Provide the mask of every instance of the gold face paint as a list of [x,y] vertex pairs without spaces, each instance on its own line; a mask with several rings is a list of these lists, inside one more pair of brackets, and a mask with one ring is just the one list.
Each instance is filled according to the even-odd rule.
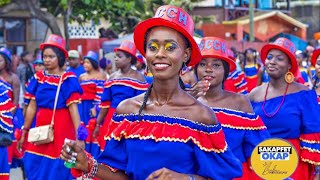
[[155,42],[152,42],[148,44],[148,49],[152,50],[150,51],[158,50],[159,49],[159,45]]
[[174,51],[172,50],[176,49],[177,45],[171,42],[169,42],[165,44],[165,50],[170,51]]

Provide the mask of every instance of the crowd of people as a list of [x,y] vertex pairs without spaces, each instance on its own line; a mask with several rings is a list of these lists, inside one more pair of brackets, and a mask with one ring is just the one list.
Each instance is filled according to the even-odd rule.
[[[285,139],[295,147],[299,155],[298,169],[289,177],[296,180],[320,179],[320,49],[309,48],[297,50],[292,42],[284,37],[264,45],[259,53],[253,48],[246,49],[243,53],[228,45],[224,39],[213,37],[204,37],[198,45],[193,38],[194,24],[189,14],[182,9],[171,5],[160,6],[154,17],[141,22],[134,31],[134,42],[124,41],[114,51],[115,55],[113,59],[102,58],[93,50],[84,55],[75,50],[66,51],[65,40],[61,37],[53,34],[32,54],[28,51],[21,53],[19,65],[14,67],[13,59],[15,58],[7,48],[0,48],[0,132],[11,136],[12,143],[3,145],[0,141],[0,180],[8,180],[10,168],[21,167],[26,179],[72,179],[77,177],[107,179],[251,179],[261,179],[251,168],[250,157],[253,150],[259,143],[271,137]],[[29,142],[29,133],[33,128],[52,124],[53,140],[42,144]]]

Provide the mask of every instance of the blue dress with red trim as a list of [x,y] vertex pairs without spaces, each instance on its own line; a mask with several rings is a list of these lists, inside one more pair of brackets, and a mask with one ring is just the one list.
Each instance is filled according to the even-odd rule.
[[244,72],[246,77],[248,92],[249,92],[254,88],[257,86],[258,86],[258,78],[259,66],[257,64],[253,64],[251,65],[246,65],[244,68]]
[[259,116],[253,113],[249,113],[223,108],[212,108],[214,112],[222,127],[225,134],[227,143],[235,156],[241,161],[242,165],[243,173],[242,177],[237,179],[247,180],[252,178],[253,173],[250,168],[250,160],[251,154],[254,148],[261,142],[266,139],[270,137],[270,135],[266,127],[263,122]]
[[[13,134],[13,126],[12,121],[13,117],[11,112],[14,108],[15,107],[8,95],[8,90],[4,84],[5,83],[0,82],[0,131],[8,133]],[[0,145],[0,179],[3,180],[9,180],[9,174],[10,168],[8,154],[8,148],[6,147],[1,147]]]
[[107,131],[109,124],[114,113],[117,107],[122,101],[141,94],[145,92],[148,88],[149,84],[145,82],[141,82],[137,80],[129,78],[115,78],[117,79],[112,79],[105,82],[104,86],[104,90],[102,95],[101,97],[101,101],[100,108],[108,108],[108,112],[105,119],[99,135],[99,141],[100,147],[103,151],[105,145],[105,141],[103,137]]
[[138,114],[114,114],[110,126],[111,127],[105,137],[108,142],[104,150],[98,158],[98,162],[102,163],[108,167],[113,171],[122,170],[133,180],[144,180],[153,172],[164,167],[177,172],[187,174],[195,174],[206,178],[217,179],[230,179],[241,176],[241,163],[232,153],[225,140],[225,137],[220,124],[214,125],[206,125],[181,118],[164,116],[165,115],[143,114],[140,119]]
[[224,83],[224,88],[225,90],[237,93],[244,94],[248,94],[247,87],[247,82],[245,78],[245,74],[241,71],[236,70],[234,71],[229,73],[228,77],[227,78]]
[[[291,177],[291,178],[299,180],[310,179],[312,175],[313,165],[320,165],[320,115],[319,117],[320,109],[317,100],[316,92],[312,90],[302,91],[286,95],[284,103],[278,112],[271,118],[266,115],[263,110],[262,107],[263,102],[251,102],[256,114],[260,115],[266,126],[272,138],[282,138],[287,140],[294,145],[300,157],[300,161],[297,169]],[[281,103],[283,96],[268,99],[265,104],[265,111],[269,114],[273,113]]]
[[308,87],[309,87],[309,82],[311,84],[308,73],[307,69],[303,67],[298,68],[300,69],[301,75],[304,81],[304,85]]
[[86,151],[88,152],[95,157],[100,153],[100,148],[97,139],[92,137],[92,134],[95,127],[97,117],[92,117],[90,111],[90,109],[98,107],[98,106],[101,102],[101,96],[103,92],[103,86],[105,81],[104,80],[96,79],[87,79],[89,80],[84,80],[80,82],[81,87],[83,91],[83,93],[81,96],[81,103],[78,104],[78,106],[80,117],[81,120],[86,127],[88,131],[88,136],[86,140]]
[[[67,72],[62,75],[62,81],[57,103],[54,120],[54,138],[53,142],[41,145],[36,145],[29,143],[27,143],[25,156],[24,159],[26,173],[29,180],[40,179],[48,179],[52,180],[61,179],[72,179],[72,177],[69,169],[64,166],[64,162],[59,157],[65,138],[76,140],[76,135],[75,130],[68,107],[73,103],[78,103],[80,100],[80,95],[82,91],[76,75],[71,72]],[[31,80],[26,90],[26,98],[32,99],[36,101],[38,111],[36,114],[36,127],[50,124],[53,113],[54,102],[59,82],[61,76],[55,75],[49,75],[44,71],[37,72]]]
[[[10,146],[6,147],[8,148],[9,162],[11,168],[15,168],[23,166],[22,165],[22,160],[21,160],[24,154],[23,150],[22,152],[18,151],[16,147],[17,145],[17,141],[13,133],[12,135],[13,141],[13,142]],[[23,125],[24,121],[23,113],[21,108],[16,106],[15,107],[15,114],[13,114],[12,125],[13,123],[13,132],[17,131],[19,131]],[[11,102],[13,103],[13,88],[11,84],[5,81],[1,80],[0,79],[1,84],[7,89],[7,94]]]

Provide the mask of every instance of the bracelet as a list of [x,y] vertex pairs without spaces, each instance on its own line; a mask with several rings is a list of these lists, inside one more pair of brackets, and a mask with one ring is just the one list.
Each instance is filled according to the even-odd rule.
[[[90,165],[91,167],[89,172],[85,174],[83,174],[83,176],[84,178],[93,179],[96,175],[98,171],[98,165],[99,165],[97,161],[93,158],[90,158],[89,160],[91,165]],[[89,162],[88,163],[89,165]]]
[[193,176],[195,175],[189,174],[189,180],[195,180],[197,179]]
[[27,133],[30,129],[31,128],[26,128],[23,126],[22,125],[21,130],[27,131]]

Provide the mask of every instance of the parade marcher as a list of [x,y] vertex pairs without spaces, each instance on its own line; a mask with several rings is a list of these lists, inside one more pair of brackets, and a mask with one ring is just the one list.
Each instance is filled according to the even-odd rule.
[[252,49],[253,48],[249,48],[245,50],[244,55],[244,59],[243,66],[242,68],[245,74],[247,83],[248,92],[249,92],[254,88],[258,86],[261,82],[262,70],[259,63],[258,63],[256,50]]
[[[245,80],[245,74],[241,71],[236,68],[235,70],[229,72],[228,77],[225,79],[223,88],[225,90],[237,93],[244,94],[248,94],[246,78]],[[234,60],[235,62],[235,59],[233,51],[228,49],[228,57]]]
[[320,104],[320,55],[319,57],[320,53],[320,49],[318,49],[314,51],[311,59],[312,66],[315,67],[315,73],[313,79],[312,77],[313,81],[313,90],[315,90],[317,94],[318,98],[318,104]]
[[[20,84],[20,83],[19,79],[17,75],[11,71],[11,66],[12,58],[11,54],[9,50],[5,48],[1,48],[0,51],[0,80],[6,88],[10,99],[15,106],[15,108],[12,112],[13,116],[14,114],[13,122],[14,128],[13,126],[13,131],[16,131],[16,129],[20,129],[22,125],[24,120],[23,118],[23,114],[22,110],[19,106]],[[22,158],[23,154],[16,150],[16,144],[17,142],[15,138],[13,138],[13,142],[11,146],[8,147],[9,159],[9,164],[10,162],[12,168],[14,168],[21,165],[21,161],[20,159]]]
[[301,75],[301,77],[302,77],[304,81],[304,85],[308,87],[312,86],[311,85],[311,81],[309,77],[307,66],[307,54],[305,52],[298,50],[297,52],[296,50],[295,56],[296,54],[296,59],[298,64]]
[[36,73],[37,72],[44,71],[45,69],[45,68],[42,58],[41,54],[39,54],[35,60],[33,62],[34,68]]
[[253,173],[250,169],[250,157],[253,150],[258,144],[270,136],[261,118],[253,113],[253,109],[248,98],[244,95],[239,94],[232,92],[223,89],[223,82],[227,79],[229,72],[234,72],[236,69],[236,65],[233,59],[228,55],[228,51],[225,40],[214,37],[204,37],[199,46],[201,51],[202,59],[195,67],[195,71],[199,80],[205,80],[209,82],[210,86],[205,95],[198,98],[199,101],[212,108],[222,127],[226,137],[227,142],[234,155],[242,162],[242,167],[243,173],[241,179],[246,180],[251,179]]
[[[241,175],[241,166],[239,162],[227,146],[221,126],[218,122],[212,110],[195,99],[182,89],[183,83],[179,76],[184,63],[191,66],[197,64],[201,58],[200,51],[193,37],[194,25],[190,16],[183,9],[170,5],[158,7],[155,16],[142,22],[134,30],[134,40],[138,49],[146,58],[148,67],[152,73],[154,80],[146,93],[123,101],[117,108],[116,113],[113,117],[111,127],[105,138],[108,142],[105,149],[100,155],[98,160],[86,157],[85,153],[73,143],[67,143],[62,151],[61,158],[66,161],[71,161],[72,157],[76,158],[76,168],[90,177],[94,176],[103,179],[134,179],[138,180],[169,179],[231,179]],[[78,154],[73,157],[70,148]]]
[[106,77],[106,79],[109,79],[111,74],[112,74],[112,64],[111,60],[104,57],[99,61],[99,65]]
[[68,53],[68,59],[69,67],[67,67],[67,71],[70,71],[74,73],[77,77],[78,78],[79,78],[81,74],[85,73],[85,70],[83,66],[80,61],[80,55],[78,51],[76,50],[70,50]]
[[[5,85],[1,82],[0,83],[0,105],[1,103],[0,112],[0,130],[1,136],[5,134],[8,134],[5,136],[12,135],[13,133],[13,126],[12,121],[13,117],[11,112],[14,108],[14,106],[8,95],[8,90]],[[4,142],[0,142],[0,180],[9,180],[9,176],[10,168],[8,156],[8,148],[5,146],[8,141],[6,143]],[[4,141],[5,139],[0,138],[0,141]]]
[[105,80],[106,82],[106,77],[104,73],[100,72],[98,62],[98,54],[92,51],[89,51],[86,56],[83,57],[84,62],[83,66],[84,66],[86,72],[81,75],[79,79],[80,83],[83,93],[81,96],[81,103],[78,104],[80,117],[81,120],[87,128],[89,132],[89,136],[86,140],[86,151],[95,157],[100,153],[100,150],[97,139],[92,137],[93,131],[95,128],[98,107],[101,101],[101,96],[103,92],[103,87]]
[[320,171],[319,165],[320,163],[320,147],[319,143],[320,135],[320,119],[316,93],[305,86],[294,81],[294,75],[299,68],[295,57],[295,46],[291,41],[285,38],[278,38],[275,42],[265,45],[261,50],[261,57],[266,67],[266,71],[270,77],[269,83],[261,85],[253,90],[249,95],[253,107],[256,114],[260,116],[264,122],[272,138],[282,138],[292,143],[295,148],[298,152],[300,161],[296,170],[291,176],[292,179],[310,179],[314,171],[316,174],[316,179],[319,179]]
[[21,57],[21,62],[20,62],[18,67],[17,68],[17,74],[20,80],[23,92],[24,94],[26,85],[28,82],[33,76],[35,72],[32,64],[33,60],[33,58],[32,53],[26,51],[22,53],[20,57]]
[[[136,63],[136,47],[134,43],[126,40],[121,43],[120,47],[115,48],[116,57],[115,58],[115,64],[118,70],[111,75],[109,79],[104,85],[104,91],[102,95],[101,100],[100,111],[98,116],[96,125],[93,136],[94,137],[100,136],[99,139],[100,148],[103,150],[105,145],[104,135],[108,128],[112,117],[115,111],[117,106],[124,100],[138,95],[146,91],[149,85],[145,81],[144,76],[139,72],[130,67]],[[100,125],[102,126],[100,131]]]
[[141,73],[144,74],[145,72],[146,66],[143,56],[140,54],[139,54],[135,57],[137,57],[137,61],[135,65],[136,69]]
[[[69,169],[65,168],[63,161],[58,158],[65,138],[76,140],[78,144],[84,147],[84,143],[85,137],[80,137],[79,132],[80,134],[81,129],[77,104],[79,101],[82,90],[76,76],[71,72],[64,72],[62,69],[68,56],[68,53],[65,48],[65,40],[60,36],[52,34],[48,37],[47,41],[41,44],[40,47],[44,63],[46,70],[44,71],[37,72],[32,79],[31,79],[26,91],[27,92],[26,97],[30,99],[26,112],[24,125],[22,129],[22,134],[17,147],[20,151],[22,148],[24,143],[26,143],[26,150],[24,158],[25,169],[29,180],[40,179],[71,179],[72,177]],[[36,127],[38,127],[50,124],[53,117],[54,140],[48,143],[39,145],[27,142],[29,129],[35,116],[36,118]],[[55,97],[56,95],[57,97],[56,109],[54,111]],[[61,91],[57,91],[59,85]]]

